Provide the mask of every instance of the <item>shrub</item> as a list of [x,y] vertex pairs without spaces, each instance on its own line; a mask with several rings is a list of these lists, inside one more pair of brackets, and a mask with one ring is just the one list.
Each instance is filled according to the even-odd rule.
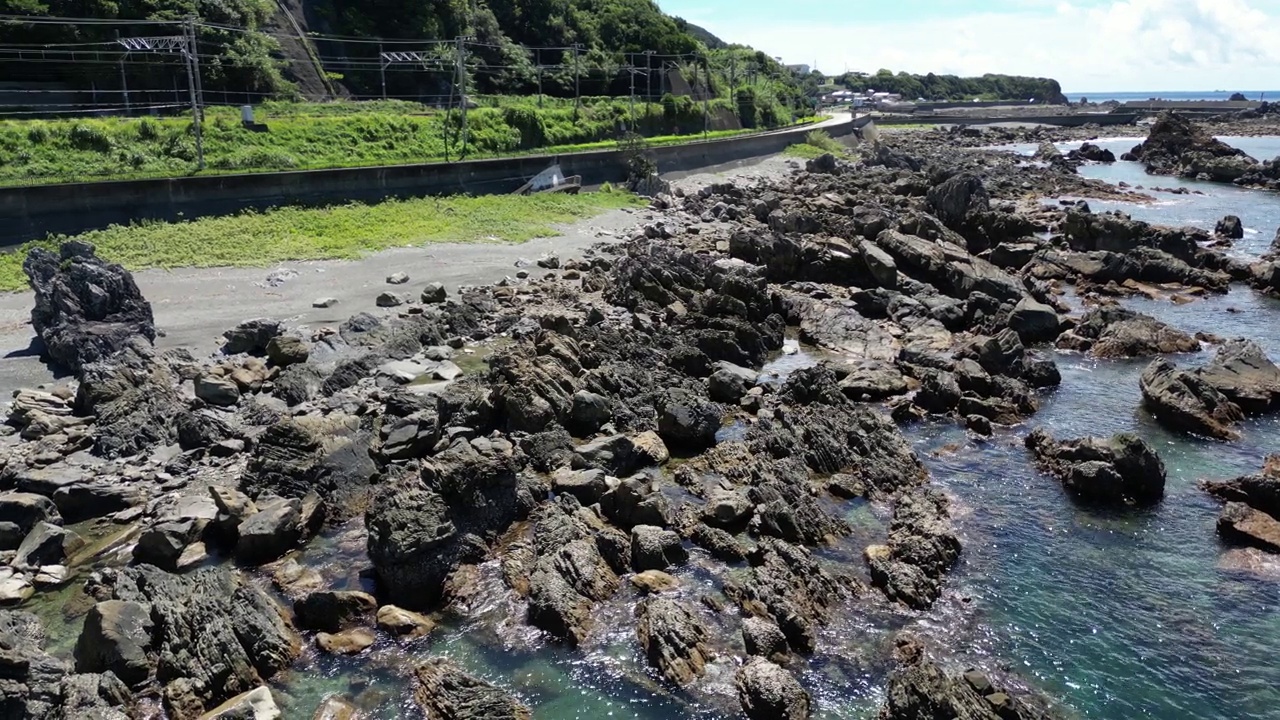
[[28,140],[33,144],[42,144],[49,139],[50,134],[47,126],[42,123],[35,123],[28,129],[27,136]]
[[806,134],[806,144],[830,153],[843,153],[845,148],[837,141],[832,138],[825,130],[817,129]]
[[158,139],[161,133],[161,127],[159,123],[153,119],[149,118],[144,118],[137,124],[137,133],[139,138],[144,141],[152,141]]
[[86,123],[76,123],[71,129],[68,136],[71,144],[74,148],[82,150],[89,150],[106,153],[112,149],[112,142],[110,138],[100,127]]

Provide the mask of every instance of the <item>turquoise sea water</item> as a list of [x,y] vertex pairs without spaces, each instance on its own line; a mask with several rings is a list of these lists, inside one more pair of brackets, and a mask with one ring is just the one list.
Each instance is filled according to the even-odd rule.
[[[1227,101],[1236,91],[1138,91],[1134,92],[1074,92],[1064,93],[1070,102],[1075,103],[1086,97],[1090,102],[1098,103],[1110,101],[1124,102],[1143,101],[1155,99],[1169,101]],[[1280,91],[1245,91],[1240,91],[1250,101],[1270,100],[1280,100]]]

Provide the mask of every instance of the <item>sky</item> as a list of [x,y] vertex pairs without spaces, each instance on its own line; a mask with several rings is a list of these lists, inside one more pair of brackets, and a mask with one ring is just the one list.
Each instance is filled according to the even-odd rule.
[[657,0],[664,11],[704,27],[727,42],[747,44],[792,63],[814,64],[827,74],[840,74],[847,69],[874,73],[881,68],[918,73],[980,75],[987,72],[1056,78],[1066,92],[1280,90],[1280,0],[783,0]]

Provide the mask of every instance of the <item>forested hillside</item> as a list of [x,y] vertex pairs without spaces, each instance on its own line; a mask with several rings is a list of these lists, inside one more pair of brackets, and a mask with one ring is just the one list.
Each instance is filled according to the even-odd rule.
[[953,75],[918,75],[881,69],[874,75],[862,73],[847,73],[836,78],[836,83],[856,92],[872,91],[898,93],[907,99],[944,100],[982,99],[987,100],[1034,100],[1045,103],[1056,104],[1067,102],[1058,82],[1052,79],[992,74],[964,78]]

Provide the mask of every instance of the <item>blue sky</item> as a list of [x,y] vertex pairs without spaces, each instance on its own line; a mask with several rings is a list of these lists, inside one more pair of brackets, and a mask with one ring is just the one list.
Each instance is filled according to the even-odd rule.
[[809,0],[657,0],[665,11],[703,26],[727,41],[747,43],[793,63],[815,63],[825,72],[896,70],[966,74],[993,72],[1055,77],[1068,92],[1143,90],[1280,90],[1280,0],[847,0],[840,2]]

